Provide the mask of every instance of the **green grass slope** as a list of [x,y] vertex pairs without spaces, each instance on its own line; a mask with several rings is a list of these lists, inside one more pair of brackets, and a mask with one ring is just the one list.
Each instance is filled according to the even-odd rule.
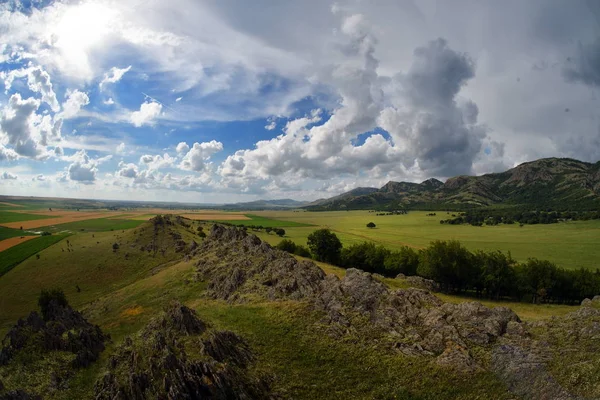
[[[184,257],[185,252],[176,252],[177,241],[171,233],[178,233],[184,241],[188,243],[197,238],[191,225],[188,229],[181,225],[156,226],[151,220],[138,228],[121,232],[80,233],[69,237],[65,240],[39,252],[40,258],[32,257],[24,261],[0,278],[0,333],[5,332],[18,318],[27,314],[29,310],[35,309],[37,296],[43,288],[62,288],[73,306],[77,307],[95,300],[99,297],[153,273]],[[13,248],[32,243],[42,239],[59,237],[54,235],[31,240]],[[119,243],[118,251],[113,251],[113,243]],[[3,261],[5,252],[1,252]]]
[[16,267],[20,263],[24,261],[43,250],[59,242],[69,236],[69,234],[62,234],[58,235],[41,236],[37,238],[26,241],[0,252],[0,279],[12,269]]

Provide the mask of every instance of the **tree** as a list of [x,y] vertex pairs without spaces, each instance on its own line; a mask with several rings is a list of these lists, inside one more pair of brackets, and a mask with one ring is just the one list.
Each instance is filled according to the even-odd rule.
[[376,224],[372,222],[369,222],[366,226],[369,228],[375,228],[376,226]]
[[311,254],[309,250],[304,246],[300,245],[296,245],[296,247],[293,253],[299,256],[307,258],[311,258]]
[[384,260],[384,267],[385,273],[382,275],[394,277],[401,273],[408,275],[415,275],[419,264],[419,256],[417,252],[408,246],[404,246],[398,251],[391,252]]
[[45,320],[49,320],[50,314],[51,304],[57,305],[63,307],[69,306],[65,295],[62,289],[55,289],[47,290],[43,289],[40,294],[38,301],[38,305],[40,308],[42,316]]
[[504,295],[510,295],[513,290],[516,279],[516,275],[514,267],[516,263],[512,258],[510,254],[507,255],[499,251],[491,252],[484,252],[480,251],[475,254],[475,263],[478,264],[481,271],[480,279],[474,283],[478,290],[485,290],[490,298],[497,299]]
[[112,247],[113,251],[115,251],[116,252],[119,248],[119,244],[115,242],[116,243],[113,243]]
[[285,234],[286,233],[284,229],[280,228],[275,228],[274,230],[277,235],[281,237],[283,237]]
[[334,264],[339,262],[342,245],[337,236],[328,229],[319,229],[310,234],[307,239],[307,243],[310,250],[316,260],[328,262]]
[[473,254],[464,247],[458,241],[453,240],[449,241],[435,241],[431,243],[429,247],[421,251],[417,271],[418,275],[431,279],[445,286],[446,289],[452,288],[458,291],[460,291],[467,287],[472,286],[476,279],[480,274],[477,263],[474,262]]
[[289,253],[294,253],[296,249],[296,244],[292,241],[288,239],[284,239],[276,245],[276,248],[280,250],[285,251]]

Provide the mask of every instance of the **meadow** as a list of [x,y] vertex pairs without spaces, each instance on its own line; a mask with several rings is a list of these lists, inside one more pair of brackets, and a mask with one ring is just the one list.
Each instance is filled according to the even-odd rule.
[[[67,237],[69,234],[61,234],[59,235],[41,236],[16,245],[5,250],[0,253],[1,256],[0,261],[0,277],[8,272],[20,263],[38,253],[42,250],[47,248]],[[7,292],[0,290],[4,297]]]
[[[447,219],[452,215],[437,211],[435,216],[428,216],[426,211],[412,211],[405,215],[395,215],[377,216],[375,212],[361,211],[309,212],[275,211],[262,211],[255,214],[268,218],[314,225],[307,227],[286,227],[286,237],[298,244],[306,245],[307,236],[320,227],[328,228],[335,232],[345,246],[366,241],[372,241],[383,245],[390,249],[397,249],[403,246],[409,246],[417,249],[426,247],[433,240],[458,240],[470,250],[499,250],[510,253],[518,261],[524,261],[529,258],[536,258],[549,260],[566,269],[588,268],[594,270],[600,267],[600,221],[580,221],[541,225],[525,225],[520,228],[519,224],[476,227],[469,225],[448,225],[438,223],[442,219]],[[272,244],[276,244],[282,239],[264,232],[255,232],[259,237]],[[374,222],[377,228],[366,228],[368,222]]]

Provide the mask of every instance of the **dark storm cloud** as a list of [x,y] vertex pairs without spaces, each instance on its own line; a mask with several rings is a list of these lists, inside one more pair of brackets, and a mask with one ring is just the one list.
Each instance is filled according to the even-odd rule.
[[408,72],[398,77],[409,107],[413,110],[406,116],[411,122],[410,131],[403,136],[410,139],[410,159],[418,161],[420,168],[435,176],[448,176],[471,173],[474,160],[481,149],[481,143],[485,135],[485,129],[477,124],[478,109],[476,104],[471,101],[467,101],[459,107],[456,100],[458,94],[467,81],[475,76],[475,64],[468,55],[451,49],[445,39],[439,38],[422,47],[418,47],[414,52],[414,60]]
[[595,42],[586,45],[582,44],[579,44],[576,55],[573,57],[569,57],[563,72],[565,79],[570,82],[578,82],[593,86],[600,86],[600,37]]

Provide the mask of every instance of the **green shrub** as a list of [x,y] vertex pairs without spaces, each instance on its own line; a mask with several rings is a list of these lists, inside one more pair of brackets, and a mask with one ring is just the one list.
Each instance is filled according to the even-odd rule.
[[49,316],[50,304],[53,302],[58,305],[65,307],[69,304],[68,303],[66,297],[62,289],[53,289],[47,290],[43,289],[40,294],[38,301],[38,305],[40,308],[42,316],[46,321]]

